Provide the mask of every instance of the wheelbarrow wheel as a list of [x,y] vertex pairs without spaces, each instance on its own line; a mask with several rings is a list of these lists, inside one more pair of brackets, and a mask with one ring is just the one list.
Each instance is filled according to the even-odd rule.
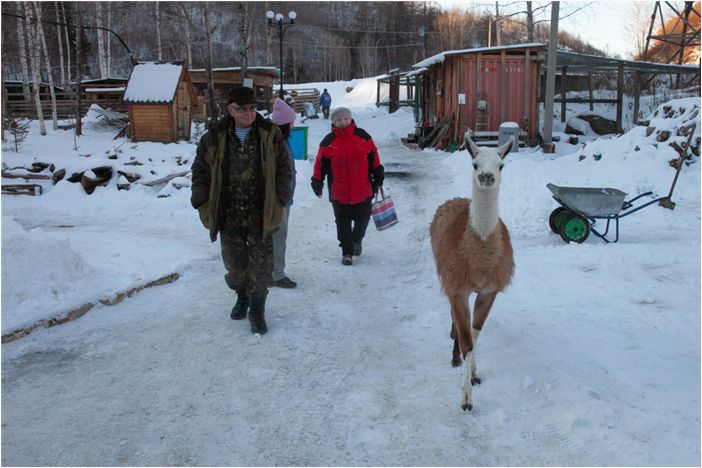
[[549,225],[552,232],[556,234],[560,234],[560,228],[563,223],[567,218],[570,212],[566,208],[562,207],[558,207],[552,211],[549,217]]
[[588,238],[590,231],[590,226],[588,220],[582,216],[575,214],[571,214],[568,218],[563,221],[560,227],[560,237],[567,243],[573,242],[578,243],[582,243]]

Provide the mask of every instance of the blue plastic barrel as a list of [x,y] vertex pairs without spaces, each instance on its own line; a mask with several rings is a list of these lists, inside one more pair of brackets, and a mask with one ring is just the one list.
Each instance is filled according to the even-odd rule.
[[298,160],[307,160],[308,136],[308,127],[302,126],[293,128],[289,139],[289,143],[291,147],[293,154],[294,158]]

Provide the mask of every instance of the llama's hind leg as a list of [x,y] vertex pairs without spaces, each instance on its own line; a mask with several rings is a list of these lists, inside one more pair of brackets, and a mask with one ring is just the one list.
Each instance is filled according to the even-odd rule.
[[470,312],[466,297],[459,295],[454,295],[449,298],[451,306],[451,312],[460,351],[465,362],[462,389],[461,409],[465,410],[472,410],[472,389],[470,384],[471,370],[467,363],[472,362],[472,354],[473,346],[470,321]]
[[450,337],[453,341],[454,345],[452,353],[452,359],[451,363],[453,367],[457,367],[462,364],[462,360],[458,341],[458,337],[456,331],[455,326],[452,321]]
[[495,300],[497,293],[478,293],[474,306],[474,313],[472,326],[472,330],[473,349],[471,363],[471,385],[480,384],[481,380],[476,371],[476,365],[475,358],[478,338],[484,324]]

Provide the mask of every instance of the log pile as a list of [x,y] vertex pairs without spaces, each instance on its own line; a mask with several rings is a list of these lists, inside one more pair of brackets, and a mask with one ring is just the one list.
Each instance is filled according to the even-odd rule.
[[457,120],[453,114],[445,116],[438,120],[436,124],[426,135],[419,138],[419,144],[420,148],[431,148],[453,152],[458,148],[461,142],[461,135],[458,135],[457,126]]

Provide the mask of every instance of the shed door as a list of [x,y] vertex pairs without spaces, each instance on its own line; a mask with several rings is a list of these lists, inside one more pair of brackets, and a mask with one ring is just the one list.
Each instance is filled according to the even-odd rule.
[[191,112],[190,99],[184,85],[182,83],[178,89],[176,104],[176,127],[177,139],[190,139],[190,114]]

